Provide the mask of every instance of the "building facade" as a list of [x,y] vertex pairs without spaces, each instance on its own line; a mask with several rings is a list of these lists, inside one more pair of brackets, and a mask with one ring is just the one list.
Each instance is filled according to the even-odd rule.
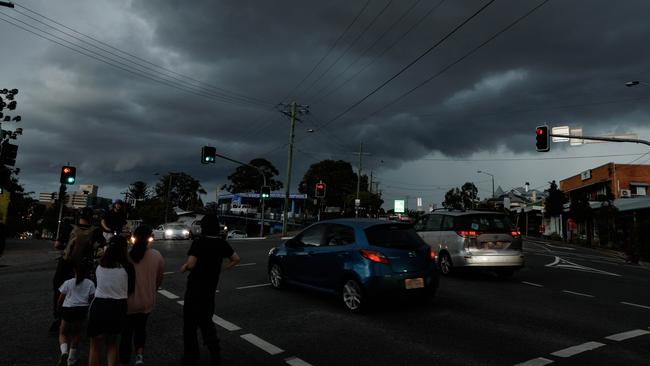
[[597,201],[600,196],[606,197],[610,191],[615,199],[622,198],[645,196],[649,193],[648,189],[650,185],[650,165],[621,164],[610,163],[588,170],[560,181],[560,190],[565,193],[571,196],[579,192],[586,194],[590,201]]

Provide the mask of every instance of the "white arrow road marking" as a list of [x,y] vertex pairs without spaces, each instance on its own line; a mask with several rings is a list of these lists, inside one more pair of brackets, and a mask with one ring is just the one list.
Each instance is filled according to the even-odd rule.
[[605,337],[605,339],[616,341],[621,341],[640,336],[648,334],[650,334],[650,331],[648,331],[640,329],[635,329],[637,330],[633,330],[616,334]]
[[561,258],[556,256],[554,261],[546,265],[546,267],[552,267],[564,269],[595,273],[600,274],[614,276],[621,276],[621,275],[601,270],[593,268],[580,265]]
[[580,353],[596,349],[606,345],[599,342],[587,342],[576,346],[570,347],[551,353],[551,355],[564,358],[570,357]]

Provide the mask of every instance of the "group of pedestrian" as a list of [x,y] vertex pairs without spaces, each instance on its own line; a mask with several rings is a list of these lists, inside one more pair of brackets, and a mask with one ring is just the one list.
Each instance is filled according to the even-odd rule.
[[[112,218],[105,216],[102,220],[103,229],[92,226],[92,209],[82,209],[79,213],[78,225],[73,225],[69,233],[64,232],[57,241],[57,248],[65,250],[59,262],[54,279],[55,297],[55,316],[60,319],[59,334],[60,355],[58,366],[73,365],[78,361],[78,349],[84,324],[87,319],[86,332],[90,339],[89,366],[101,365],[102,348],[105,348],[106,362],[109,366],[120,364],[129,365],[135,349],[135,365],[143,365],[147,321],[155,305],[156,292],[163,279],[164,260],[161,254],[150,246],[153,240],[151,227],[139,226],[133,233],[133,245],[130,250],[126,239],[119,235],[111,235],[107,242],[104,236],[107,226],[111,229]],[[215,304],[214,298],[221,272],[233,267],[240,262],[240,258],[220,234],[220,227],[217,215],[208,214],[201,221],[201,236],[193,241],[180,272],[189,272],[185,294],[183,317],[184,321],[183,332],[184,353],[182,360],[182,365],[195,365],[199,358],[198,329],[202,334],[203,341],[210,354],[211,365],[220,365],[221,359],[219,340],[212,318]],[[95,277],[88,276],[94,269]],[[95,253],[102,253],[97,259]],[[99,246],[104,250],[96,251]]]

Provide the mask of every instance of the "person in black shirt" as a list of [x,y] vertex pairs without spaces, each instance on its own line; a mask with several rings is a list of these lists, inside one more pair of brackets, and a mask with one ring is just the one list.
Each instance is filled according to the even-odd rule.
[[105,233],[109,234],[107,240],[111,237],[113,233],[121,233],[123,228],[127,223],[126,217],[126,213],[124,212],[123,205],[121,200],[117,200],[113,205],[112,209],[105,213],[101,221],[101,226]]
[[[220,236],[220,227],[217,215],[208,214],[201,220],[201,236],[192,243],[188,253],[188,258],[181,268],[181,272],[189,271],[184,301],[184,307],[183,311],[184,325],[183,329],[184,347],[183,365],[195,365],[198,359],[199,349],[197,334],[197,329],[201,330],[203,340],[211,355],[212,365],[220,365],[220,348],[215,325],[212,320],[215,304],[214,298],[221,272],[231,268],[240,262],[240,258],[228,243]],[[224,265],[223,262],[227,257],[228,261]]]

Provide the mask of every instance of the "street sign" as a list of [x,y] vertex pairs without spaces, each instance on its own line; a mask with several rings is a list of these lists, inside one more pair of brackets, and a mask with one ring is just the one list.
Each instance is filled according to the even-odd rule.
[[[551,134],[556,135],[570,135],[570,130],[569,126],[560,126],[556,127],[552,127],[551,132]],[[571,139],[568,138],[560,137],[552,137],[552,142],[567,142]]]
[[404,213],[405,211],[405,200],[394,200],[394,212],[397,213]]
[[[581,139],[570,138],[570,145],[572,146],[576,146],[583,145],[585,142],[585,140]],[[583,132],[582,128],[576,128],[569,131],[571,131],[571,135],[576,136],[582,136]]]

